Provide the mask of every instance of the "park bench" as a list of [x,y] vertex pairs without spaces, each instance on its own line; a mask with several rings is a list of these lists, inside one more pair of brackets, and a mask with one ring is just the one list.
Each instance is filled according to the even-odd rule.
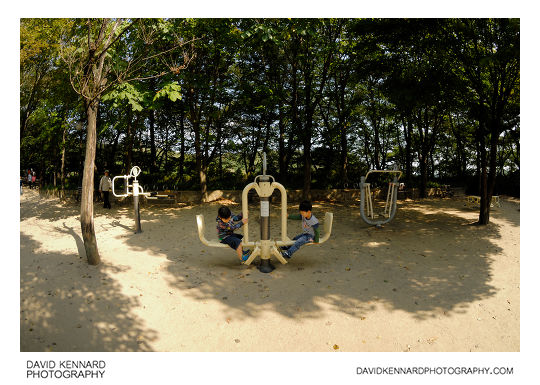
[[[478,196],[471,195],[466,197],[467,201],[466,200],[467,205],[472,206],[479,206],[481,198],[482,197]],[[500,201],[500,197],[496,195],[495,195],[493,196],[492,197],[490,207],[501,207]]]
[[148,203],[155,203],[159,204],[164,203],[173,204],[177,203],[176,194],[171,194],[170,191],[166,190],[163,194],[160,194],[156,192],[151,192],[150,195],[145,196],[146,199]]

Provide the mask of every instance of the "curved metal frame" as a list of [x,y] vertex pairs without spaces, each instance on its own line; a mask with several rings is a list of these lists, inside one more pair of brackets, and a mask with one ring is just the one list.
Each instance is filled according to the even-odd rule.
[[[360,213],[362,218],[367,224],[379,227],[393,220],[397,210],[397,192],[399,184],[397,183],[403,172],[396,170],[370,170],[366,175],[361,177],[360,187],[361,191],[360,208]],[[389,185],[389,189],[385,206],[385,213],[389,216],[384,220],[380,220],[378,221],[373,219],[373,209],[371,205],[372,220],[366,216],[364,208],[366,203],[366,196],[365,187],[370,185],[365,182],[370,173],[390,173],[395,174],[393,180]],[[369,198],[371,204],[371,196]]]

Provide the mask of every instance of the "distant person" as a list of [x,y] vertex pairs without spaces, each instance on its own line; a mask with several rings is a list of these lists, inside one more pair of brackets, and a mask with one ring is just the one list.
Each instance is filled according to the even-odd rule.
[[30,188],[32,187],[32,173],[31,169],[28,169],[27,176],[27,182]]
[[109,191],[111,190],[112,182],[109,176],[109,171],[105,169],[104,175],[101,179],[99,185],[99,192],[103,194],[103,200],[104,204],[103,207],[106,208],[111,209],[111,205],[109,199]]
[[20,195],[24,194],[23,193],[23,178],[24,177],[20,176]]
[[225,206],[221,206],[218,211],[218,216],[216,217],[218,237],[221,243],[226,244],[236,251],[238,258],[242,261],[246,261],[249,257],[250,253],[249,250],[244,251],[242,247],[242,235],[234,233],[235,229],[239,228],[249,221],[247,218],[242,218],[242,214],[238,215],[232,214],[229,208]]
[[31,180],[32,188],[36,188],[37,187],[36,184],[36,175],[34,171],[32,171],[32,175]]
[[319,243],[320,230],[319,229],[319,221],[312,212],[312,204],[308,201],[302,201],[299,206],[299,214],[292,214],[287,217],[290,219],[302,220],[302,226],[303,232],[292,239],[296,241],[291,247],[281,247],[283,257],[288,259],[292,257],[293,253],[297,251],[301,246],[307,243]]

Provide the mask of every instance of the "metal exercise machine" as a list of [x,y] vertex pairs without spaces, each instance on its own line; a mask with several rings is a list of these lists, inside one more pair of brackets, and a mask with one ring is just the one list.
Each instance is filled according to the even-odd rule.
[[[250,190],[254,189],[260,198],[260,241],[249,241],[249,222],[243,225],[243,234],[242,245],[253,250],[251,254],[244,264],[250,265],[256,257],[260,256],[260,262],[258,269],[264,273],[269,273],[275,269],[270,260],[272,255],[278,259],[282,264],[286,264],[287,260],[282,255],[278,248],[280,246],[289,246],[296,243],[287,236],[287,194],[284,186],[275,181],[274,177],[266,174],[266,154],[263,152],[263,174],[256,176],[253,182],[244,187],[242,194],[242,212],[244,218],[249,218],[248,213],[248,194]],[[281,192],[281,238],[278,240],[274,239],[270,239],[270,197],[276,188]],[[196,216],[199,237],[202,243],[211,247],[221,247],[226,248],[228,246],[218,241],[210,241],[205,238],[204,231],[204,218],[202,214]],[[333,213],[326,212],[324,222],[324,236],[320,237],[319,244],[323,243],[329,239],[331,233],[333,218]]]
[[[131,170],[129,175],[115,176],[112,181],[112,189],[114,197],[124,197],[133,196],[134,209],[135,229],[135,233],[141,233],[142,231],[140,221],[139,196],[147,196],[151,193],[145,193],[139,183],[137,177],[141,171],[138,166],[134,166]],[[116,194],[115,189],[115,179],[124,179],[125,192],[122,194]],[[132,177],[133,179],[132,183],[130,186],[129,181]]]
[[[398,181],[402,174],[402,172],[398,170],[370,170],[366,175],[361,177],[360,187],[361,191],[360,212],[362,219],[368,224],[379,227],[393,220],[397,210],[397,198],[399,185]],[[369,175],[375,173],[387,173],[393,175],[393,180],[388,185],[387,197],[385,203],[384,211],[382,220],[376,219],[373,208],[372,196],[370,187],[370,183],[365,183]]]

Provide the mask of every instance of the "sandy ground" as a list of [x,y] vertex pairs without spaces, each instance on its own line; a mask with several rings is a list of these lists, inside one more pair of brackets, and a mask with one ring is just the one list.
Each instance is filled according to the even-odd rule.
[[[111,211],[95,206],[95,227],[102,264],[90,267],[86,261],[80,230],[78,205],[39,197],[35,191],[25,190],[21,197],[20,218],[20,351],[381,351],[388,352],[419,351],[495,351],[512,352],[520,350],[520,223],[519,200],[503,200],[502,207],[491,210],[491,225],[481,227],[472,225],[478,218],[477,210],[465,207],[459,199],[440,199],[401,202],[394,221],[378,230],[361,221],[358,206],[315,202],[314,212],[321,220],[327,210],[335,213],[331,239],[323,245],[302,247],[285,266],[274,260],[277,269],[269,274],[261,274],[255,266],[241,266],[232,250],[205,247],[197,237],[195,214],[205,214],[207,238],[215,238],[214,220],[219,203],[182,207],[146,206],[141,209],[143,234],[135,234],[131,207],[113,206]],[[257,208],[252,206],[250,239],[258,239]],[[274,207],[272,213],[272,236],[279,236],[278,208]],[[289,221],[289,237],[300,231],[299,221]],[[230,206],[239,213],[240,204]]]

